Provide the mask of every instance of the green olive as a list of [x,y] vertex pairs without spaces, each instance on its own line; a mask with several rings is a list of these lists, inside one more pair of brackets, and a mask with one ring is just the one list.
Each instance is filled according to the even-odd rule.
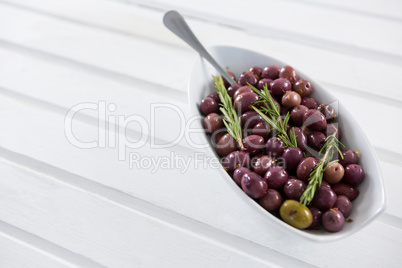
[[298,229],[302,229],[306,228],[310,226],[313,220],[312,214],[308,208],[306,206],[295,200],[287,200],[281,205],[280,210],[280,215],[283,220],[287,223]]

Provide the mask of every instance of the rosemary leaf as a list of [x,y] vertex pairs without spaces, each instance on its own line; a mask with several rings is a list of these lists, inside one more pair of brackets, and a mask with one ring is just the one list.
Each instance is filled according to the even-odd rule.
[[290,131],[289,135],[290,141],[292,145],[291,147],[297,147],[297,141],[294,127],[293,129],[290,130],[289,133]]
[[[296,136],[294,130],[289,132],[289,136],[286,130],[288,123],[290,119],[290,115],[288,112],[283,120],[279,110],[279,106],[274,100],[270,93],[269,93],[267,85],[265,85],[262,91],[256,88],[248,83],[248,86],[259,96],[261,100],[254,103],[252,107],[271,127],[277,131],[277,135],[284,143],[286,147],[297,147],[297,143]],[[260,108],[256,108],[256,104],[263,104]]]
[[284,125],[286,126],[288,123],[290,119],[290,115],[291,114],[287,113],[284,119],[283,124]]
[[306,189],[300,198],[300,202],[304,205],[309,205],[314,197],[317,187],[320,187],[322,182],[323,174],[327,167],[332,164],[338,160],[331,161],[333,157],[334,153],[340,151],[340,146],[344,147],[342,143],[337,139],[336,135],[336,131],[335,133],[327,137],[324,145],[320,151],[320,154],[324,154],[323,155],[311,173],[310,172],[309,183]]
[[214,81],[217,92],[221,102],[220,106],[220,110],[224,116],[223,122],[226,127],[228,132],[238,143],[241,149],[245,149],[242,140],[242,133],[241,128],[240,119],[236,111],[233,106],[232,98],[228,94],[221,76],[213,76]]

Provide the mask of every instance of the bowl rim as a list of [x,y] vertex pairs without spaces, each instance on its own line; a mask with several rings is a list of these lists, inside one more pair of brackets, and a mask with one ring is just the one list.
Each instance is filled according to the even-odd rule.
[[[378,180],[380,185],[379,194],[381,194],[381,202],[377,206],[377,210],[366,220],[359,224],[359,228],[357,227],[347,231],[343,232],[342,231],[333,233],[328,232],[324,235],[321,233],[314,234],[305,230],[296,229],[270,213],[263,208],[256,202],[245,194],[237,185],[223,167],[219,167],[219,173],[226,179],[224,179],[242,198],[250,206],[268,216],[269,221],[277,222],[282,229],[287,230],[294,234],[308,239],[315,242],[333,242],[344,238],[356,233],[367,226],[376,219],[379,215],[385,211],[387,204],[384,182],[377,155],[367,137],[356,120],[351,116],[351,121],[355,124],[353,131],[359,131],[362,137],[366,142],[367,148],[375,160],[375,170],[377,170],[379,174]],[[196,104],[195,93],[193,89],[193,76],[197,68],[201,67],[205,69],[207,61],[200,56],[196,60],[192,66],[190,78],[188,82],[188,101],[192,115],[201,115]],[[252,54],[264,57],[277,62],[283,66],[287,64],[277,59],[262,53],[239,47],[223,45],[217,45],[206,48],[213,55],[216,51],[228,49],[233,49]],[[305,77],[316,87],[324,88],[324,94],[333,99],[336,99],[334,95],[322,85],[310,76],[294,68],[300,77]],[[204,151],[208,152],[208,156],[218,157],[212,147],[208,146]],[[341,103],[339,103],[339,108],[342,109],[342,112],[350,115],[353,114]],[[206,133],[199,133],[200,138],[205,142],[209,143]],[[202,124],[200,121],[199,123],[202,128]]]

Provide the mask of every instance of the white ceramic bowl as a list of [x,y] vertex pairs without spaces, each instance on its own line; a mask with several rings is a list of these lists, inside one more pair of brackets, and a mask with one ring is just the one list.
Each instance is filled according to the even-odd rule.
[[[378,162],[373,149],[365,135],[353,117],[343,105],[339,102],[338,111],[338,121],[342,134],[342,141],[348,149],[356,150],[360,151],[360,159],[359,163],[364,168],[365,174],[365,180],[357,187],[360,192],[359,197],[353,201],[353,210],[349,217],[353,222],[345,224],[344,228],[340,232],[332,233],[322,230],[299,230],[292,227],[269,213],[253,200],[246,195],[235,183],[223,168],[220,168],[216,175],[227,181],[231,188],[240,195],[242,199],[250,205],[250,209],[254,209],[266,215],[266,221],[270,224],[280,226],[288,232],[314,241],[321,242],[334,241],[348,236],[360,230],[371,222],[385,210],[385,191],[383,181]],[[279,66],[287,65],[275,59],[249,50],[228,46],[216,46],[208,49],[211,54],[223,68],[229,67],[231,71],[237,75],[247,70],[252,66],[257,66],[264,67],[270,64],[275,64]],[[194,65],[189,83],[188,96],[189,94],[189,102],[193,115],[200,115],[199,109],[200,101],[210,93],[215,91],[212,76],[218,74],[214,68],[201,57]],[[321,85],[295,68],[300,78],[309,80],[312,84],[314,90],[311,97],[317,99],[319,103],[332,103],[337,99]],[[214,150],[211,147],[207,150],[208,154],[217,156]],[[207,136],[201,132],[201,138],[204,142],[208,142]],[[202,128],[202,123],[200,119],[198,127]],[[325,68],[325,62],[322,67]]]

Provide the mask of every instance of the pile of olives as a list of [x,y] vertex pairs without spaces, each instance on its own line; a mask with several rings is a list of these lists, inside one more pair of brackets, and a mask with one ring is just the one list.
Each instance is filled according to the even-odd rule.
[[[260,204],[263,208],[296,228],[319,229],[324,228],[331,232],[341,231],[352,210],[352,202],[360,193],[356,187],[364,180],[364,169],[358,164],[359,160],[358,153],[351,150],[342,150],[342,156],[336,155],[338,161],[326,166],[321,186],[317,188],[312,202],[307,206],[302,205],[299,201],[309,182],[310,175],[322,156],[319,152],[324,144],[327,136],[335,134],[340,141],[342,134],[336,123],[337,117],[335,109],[330,104],[320,104],[310,95],[314,89],[309,81],[299,78],[295,70],[287,65],[281,68],[275,65],[269,65],[264,68],[252,67],[237,78],[231,71],[227,72],[237,83],[230,85],[225,80],[225,86],[240,119],[241,125],[243,149],[239,144],[227,131],[223,122],[223,116],[220,110],[220,98],[216,92],[210,94],[200,102],[200,111],[205,117],[203,123],[206,132],[209,136],[218,156],[222,158],[222,164],[233,180],[248,196]],[[286,147],[284,142],[278,137],[276,132],[251,106],[261,99],[248,84],[260,90],[266,86],[283,116],[290,113],[290,119],[286,129],[295,133],[298,147]]]

